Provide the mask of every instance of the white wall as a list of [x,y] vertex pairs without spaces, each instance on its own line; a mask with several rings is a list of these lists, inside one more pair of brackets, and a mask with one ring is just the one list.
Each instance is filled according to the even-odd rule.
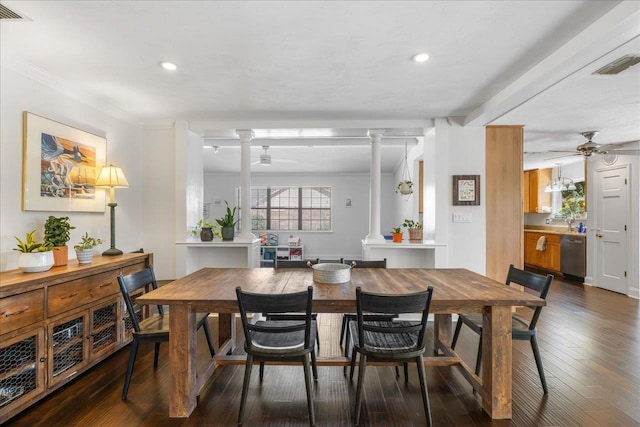
[[[71,232],[70,246],[77,242],[84,233],[103,238],[106,242],[97,249],[101,252],[109,247],[110,228],[108,207],[103,213],[27,212],[21,211],[22,141],[23,111],[28,111],[107,138],[107,161],[122,168],[130,184],[129,189],[116,189],[116,246],[126,252],[139,248],[142,240],[142,206],[143,182],[140,161],[143,133],[140,127],[96,109],[78,100],[78,96],[53,89],[56,85],[48,84],[26,77],[12,68],[7,67],[3,58],[0,74],[0,176],[0,271],[17,268],[18,252],[12,250],[16,243],[13,236],[24,238],[25,233],[37,228],[38,239],[42,238],[46,218],[50,215],[69,216],[76,229]],[[68,255],[75,259],[75,253],[71,247]]]
[[[338,257],[361,258],[361,241],[369,232],[369,174],[323,174],[301,175],[297,174],[281,175],[262,174],[254,173],[251,177],[251,186],[295,185],[300,186],[332,186],[333,205],[332,210],[332,232],[309,232],[299,231],[278,233],[280,242],[286,242],[290,233],[300,237],[305,248],[305,256],[309,258],[334,258]],[[224,213],[225,208],[224,199],[231,205],[236,205],[236,190],[240,182],[239,174],[206,174],[204,180],[204,203],[211,203],[211,219],[220,218]],[[381,232],[389,235],[393,222],[394,201],[397,197],[394,192],[395,184],[393,176],[389,174],[383,174],[381,184],[382,191],[381,204]],[[345,198],[352,198],[352,207],[345,207]]]

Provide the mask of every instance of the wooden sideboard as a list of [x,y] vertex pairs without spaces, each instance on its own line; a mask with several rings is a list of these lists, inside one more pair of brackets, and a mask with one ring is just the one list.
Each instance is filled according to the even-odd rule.
[[[153,254],[133,253],[110,257],[95,256],[91,264],[81,266],[74,259],[67,266],[55,267],[44,273],[25,273],[19,270],[0,272],[0,424],[4,422],[87,370],[131,341],[131,323],[120,293],[116,277],[120,274],[130,274],[152,264]],[[135,314],[142,318],[148,314],[141,310]]]

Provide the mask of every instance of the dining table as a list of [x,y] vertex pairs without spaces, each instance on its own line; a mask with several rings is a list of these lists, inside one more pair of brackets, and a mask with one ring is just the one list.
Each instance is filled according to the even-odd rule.
[[[319,313],[352,313],[356,311],[355,293],[356,287],[361,287],[363,291],[395,295],[423,291],[432,285],[433,293],[430,311],[434,316],[433,354],[425,355],[425,366],[456,366],[480,396],[483,410],[493,419],[510,419],[512,415],[512,354],[511,315],[514,307],[524,306],[533,307],[546,305],[545,300],[524,291],[463,268],[404,268],[396,269],[352,268],[349,282],[333,284],[315,282],[312,269],[236,268],[204,268],[136,298],[138,304],[160,304],[169,306],[169,351],[170,399],[169,416],[173,418],[187,418],[197,406],[197,397],[215,370],[227,364],[244,364],[244,356],[231,354],[235,348],[237,302],[235,289],[239,286],[243,291],[270,294],[283,294],[304,291],[309,286],[313,286],[313,311]],[[482,343],[483,365],[479,376],[450,346],[452,334],[452,316],[456,313],[483,313]],[[196,312],[218,313],[219,348],[216,354],[200,372],[196,372]],[[344,366],[348,364],[347,357],[318,357],[318,366]]]

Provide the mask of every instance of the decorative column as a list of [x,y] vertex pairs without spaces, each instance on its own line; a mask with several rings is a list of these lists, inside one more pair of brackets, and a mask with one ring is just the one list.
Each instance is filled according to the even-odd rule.
[[379,242],[384,242],[384,238],[380,232],[380,216],[381,204],[380,200],[381,194],[381,141],[385,131],[384,129],[372,129],[368,131],[371,142],[370,175],[370,222],[369,233],[365,239],[366,243]]
[[251,188],[250,155],[251,141],[254,135],[253,130],[235,130],[240,139],[241,152],[240,185],[240,209],[241,213],[240,224],[240,232],[237,237],[240,241],[252,241],[256,236],[251,232],[251,196],[250,192]]

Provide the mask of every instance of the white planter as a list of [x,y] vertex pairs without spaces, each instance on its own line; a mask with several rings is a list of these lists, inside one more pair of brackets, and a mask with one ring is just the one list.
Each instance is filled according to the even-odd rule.
[[94,255],[94,249],[89,249],[87,250],[76,250],[77,259],[79,264],[90,264]]
[[52,251],[48,251],[44,252],[20,253],[18,260],[18,267],[25,272],[41,272],[49,270],[54,264],[54,257]]
[[408,195],[413,193],[413,191],[410,185],[407,183],[403,181],[399,183],[398,188],[399,193],[403,195]]

